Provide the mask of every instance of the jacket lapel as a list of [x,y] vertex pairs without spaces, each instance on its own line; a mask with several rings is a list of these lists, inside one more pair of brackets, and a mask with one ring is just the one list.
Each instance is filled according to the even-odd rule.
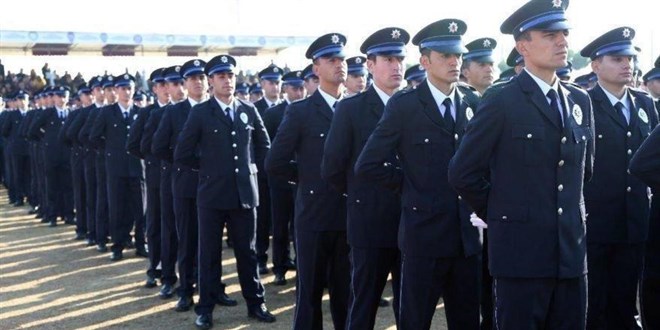
[[426,115],[432,122],[441,127],[447,132],[447,130],[445,126],[442,118],[440,114],[439,108],[434,99],[431,93],[430,89],[428,85],[428,80],[426,80],[416,88],[420,101],[423,106],[423,111]]
[[623,129],[627,129],[627,125],[628,126],[617,112],[619,112],[612,105],[605,93],[599,85],[594,86],[594,101],[600,104],[599,110],[604,112],[611,117],[614,122]]
[[546,96],[542,92],[538,85],[527,72],[523,70],[515,79],[516,79],[521,88],[528,96],[539,112],[558,129],[562,129],[561,122],[558,121],[555,115],[551,114],[552,110],[548,102]]
[[385,106],[382,101],[380,97],[372,85],[366,92],[366,100],[369,110],[377,119],[381,118],[384,111]]
[[[639,118],[639,112],[647,109],[642,110],[643,107],[640,101],[636,98],[627,90],[626,92],[628,95],[630,102],[631,109],[630,110],[630,119],[629,128],[631,131],[641,124],[638,122],[642,119]],[[645,118],[649,118],[648,114]],[[647,123],[641,122],[647,125]]]
[[464,100],[464,94],[460,92],[460,91],[456,86],[456,98],[455,103],[457,107],[456,111],[455,126],[455,132],[462,132],[467,124],[467,119],[466,112],[469,105]]
[[330,108],[325,100],[318,90],[311,96],[312,100],[311,98],[312,103],[316,106],[316,110],[321,113],[322,116],[328,119],[328,121],[332,121],[333,113],[332,109],[330,109]]
[[221,108],[220,105],[215,98],[216,97],[212,97],[209,101],[212,108],[212,113],[219,118],[221,122],[230,127],[233,125],[231,121],[227,118],[225,114],[224,109]]

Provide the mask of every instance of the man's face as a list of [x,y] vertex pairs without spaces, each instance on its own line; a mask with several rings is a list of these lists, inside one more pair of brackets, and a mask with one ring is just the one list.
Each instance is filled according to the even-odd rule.
[[372,75],[375,83],[382,89],[389,89],[394,90],[399,89],[403,81],[404,64],[403,62],[404,58],[395,56],[385,56],[379,55],[372,59],[368,59],[367,64],[368,70]]
[[170,98],[167,87],[165,82],[157,82],[159,83],[155,83],[152,87],[152,90],[156,95],[158,99],[161,103],[165,103],[169,102]]
[[170,82],[167,82],[167,89],[168,93],[173,101],[178,102],[185,98],[186,94],[183,82],[179,81],[174,81]]
[[236,80],[233,72],[222,72],[220,73],[214,73],[209,79],[209,83],[213,88],[213,92],[216,97],[221,98],[228,98],[232,97],[234,93]]
[[655,79],[648,81],[646,84],[647,89],[652,96],[657,99],[659,99],[660,97],[660,79]]
[[95,102],[99,103],[103,103],[104,101],[104,90],[99,86],[92,88],[92,94],[94,98]]
[[244,101],[249,102],[249,97],[247,93],[241,92],[236,92],[235,95],[236,98]]
[[482,62],[470,61],[469,65],[463,70],[463,75],[467,78],[467,83],[473,86],[479,90],[483,90],[493,84],[494,78],[493,71],[494,73],[493,63],[486,63]]
[[147,105],[147,101],[146,97],[141,97],[143,98],[134,99],[133,101],[135,106],[140,107],[145,107]]
[[133,83],[130,84],[125,86],[116,87],[115,90],[117,101],[126,104],[131,102],[135,89],[135,87]]
[[87,93],[82,93],[79,95],[82,106],[87,106],[91,104],[92,103],[92,99],[91,94]]
[[107,104],[112,104],[116,102],[116,94],[115,87],[105,87],[103,93],[106,100]]
[[303,98],[305,94],[305,90],[303,86],[299,86],[285,85],[284,90],[287,95],[288,101],[293,102],[299,100]]
[[424,67],[427,72],[427,77],[434,80],[447,84],[458,82],[460,77],[460,67],[462,63],[462,59],[461,54],[453,54],[441,53],[436,51],[432,51],[427,55],[420,56],[420,64]]
[[524,56],[525,66],[530,67],[538,68],[546,70],[555,70],[567,66],[568,44],[568,30],[548,31],[531,30],[529,33],[529,40],[522,38],[516,42],[516,48],[520,54]]
[[29,100],[21,97],[16,100],[17,104],[17,107],[20,109],[26,109],[29,103]]
[[272,100],[277,99],[278,99],[281,91],[281,83],[278,79],[278,81],[274,81],[263,79],[260,81],[262,89],[264,92],[265,97]]
[[205,74],[198,74],[192,75],[187,77],[185,81],[185,87],[187,90],[189,96],[195,99],[201,98],[204,94],[207,88],[207,82]]
[[306,91],[307,95],[311,95],[316,92],[317,89],[319,85],[319,79],[316,77],[311,77],[307,79],[306,78],[303,85]]
[[313,66],[314,74],[319,77],[320,80],[326,81],[332,84],[338,85],[344,83],[347,78],[347,65],[344,58],[334,57],[322,57],[315,60]]
[[53,98],[54,104],[57,108],[65,108],[63,107],[67,104],[69,100],[68,96],[55,95],[51,98]]
[[605,55],[591,62],[593,72],[597,74],[598,80],[610,85],[621,86],[625,86],[633,81],[633,60],[632,56],[615,56]]
[[250,93],[249,97],[249,101],[252,103],[254,103],[256,102],[263,97],[263,93],[259,92],[260,93]]

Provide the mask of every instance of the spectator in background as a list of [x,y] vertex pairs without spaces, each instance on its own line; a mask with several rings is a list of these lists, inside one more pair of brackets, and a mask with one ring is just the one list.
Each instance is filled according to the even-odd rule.
[[0,62],[0,80],[4,80],[5,73],[4,66],[1,62],[1,59]]

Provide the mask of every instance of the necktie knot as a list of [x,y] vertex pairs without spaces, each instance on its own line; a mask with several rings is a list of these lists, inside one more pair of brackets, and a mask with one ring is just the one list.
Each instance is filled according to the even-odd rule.
[[231,121],[232,121],[231,113],[231,109],[232,108],[228,107],[223,111],[225,112],[225,116]]
[[546,96],[552,100],[556,100],[558,98],[558,94],[556,90],[552,89],[550,89],[546,95]]
[[447,97],[442,103],[442,104],[444,108],[444,113],[443,118],[448,128],[453,132],[455,127],[455,122],[453,117],[451,113],[451,107],[452,103],[451,99]]
[[623,103],[619,102],[617,102],[614,107],[616,108],[618,116],[621,117],[624,123],[629,124],[629,120],[627,115],[626,117],[626,112]]
[[560,108],[559,97],[559,96],[556,90],[552,89],[550,89],[546,95],[550,100],[550,106],[553,113],[554,111],[554,115],[556,119],[560,125],[563,125],[563,119],[567,116],[562,112],[562,108]]
[[337,104],[338,106],[338,101],[336,101],[334,102],[332,107],[333,111],[336,110]]

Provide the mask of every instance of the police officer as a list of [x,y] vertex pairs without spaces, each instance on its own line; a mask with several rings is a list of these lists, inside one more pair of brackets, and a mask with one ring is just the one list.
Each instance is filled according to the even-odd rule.
[[260,83],[257,82],[250,85],[249,92],[249,99],[250,103],[255,103],[262,98],[263,98],[264,94]]
[[70,111],[66,107],[69,97],[69,88],[65,86],[54,87],[52,98],[54,107],[48,108],[30,125],[29,136],[34,139],[39,139],[43,142],[46,171],[46,183],[49,207],[47,217],[51,227],[56,226],[56,220],[59,215],[67,224],[75,224],[73,206],[73,191],[71,178],[70,155],[70,149],[58,139],[58,134]]
[[[390,273],[392,274],[392,289],[394,293],[394,316],[398,320],[399,305],[400,255],[397,245],[397,237],[401,211],[397,185],[386,188],[376,183],[354,175],[353,169],[363,147],[382,116],[385,106],[392,95],[401,87],[403,80],[403,61],[406,55],[405,47],[411,37],[404,29],[393,27],[381,29],[372,34],[361,44],[360,51],[366,55],[365,62],[375,82],[364,92],[348,98],[339,103],[325,144],[321,173],[324,179],[337,190],[348,195],[348,203],[347,236],[350,247],[351,275],[351,289],[353,299],[349,308],[347,329],[373,329],[380,298]],[[398,167],[399,163],[393,151],[386,160],[388,166]]]
[[236,84],[235,90],[235,94],[234,96],[238,99],[247,102],[249,102],[249,84],[245,82],[241,82]]
[[[271,215],[273,230],[273,241],[272,245],[274,282],[275,285],[283,285],[287,283],[285,275],[287,270],[295,270],[295,263],[290,256],[290,238],[293,234],[294,224],[294,206],[296,186],[287,180],[274,176],[268,176],[271,202]],[[282,77],[282,88],[285,93],[284,100],[279,104],[266,110],[263,117],[264,125],[271,139],[275,138],[287,107],[292,103],[304,98],[305,94],[303,75],[302,71],[291,71]]]
[[[467,96],[458,87],[462,54],[467,52],[461,37],[468,28],[463,21],[456,19],[445,19],[430,24],[416,34],[412,43],[418,46],[422,54],[420,62],[427,71],[427,80],[416,88],[398,94],[389,100],[383,117],[367,142],[355,166],[356,175],[392,187],[401,186],[402,209],[398,243],[402,254],[401,289],[399,323],[401,329],[429,329],[437,301],[443,295],[450,329],[476,329],[479,323],[478,256],[480,250],[479,233],[468,221],[470,212],[446,181],[446,168],[462,137],[464,127],[473,115],[474,106],[467,103]],[[394,151],[400,156],[402,173],[388,163]]]
[[191,112],[185,123],[174,152],[174,161],[199,170],[199,185],[197,191],[197,199],[199,227],[199,284],[200,299],[194,310],[198,316],[195,323],[198,328],[209,329],[212,325],[212,313],[219,290],[221,240],[223,223],[227,222],[233,241],[241,290],[247,303],[249,317],[265,322],[274,322],[275,318],[268,310],[264,302],[264,289],[259,278],[254,243],[256,232],[255,208],[259,202],[257,182],[257,165],[262,161],[270,145],[267,133],[257,110],[254,106],[234,98],[235,78],[234,71],[236,63],[230,55],[218,55],[207,63],[204,70],[213,88],[213,96],[207,101],[200,104]]
[[556,70],[556,74],[559,79],[566,82],[570,81],[572,70],[573,72],[572,64],[569,60],[566,66],[558,69]]
[[[642,325],[644,329],[655,329],[660,328],[660,283],[660,197],[657,192],[660,188],[660,153],[657,147],[660,143],[660,128],[656,127],[651,134],[640,147],[634,155],[630,162],[630,170],[632,174],[639,178],[646,184],[652,188],[654,193],[651,208],[651,217],[649,229],[649,234],[645,250],[643,270],[640,285],[640,303],[642,319]],[[656,64],[656,69],[660,66]]]
[[564,13],[569,1],[553,0],[535,0],[527,3],[511,15],[501,26],[501,32],[514,35],[517,50],[524,56],[525,69],[497,92],[483,99],[474,118],[468,126],[462,143],[449,167],[449,181],[488,226],[489,269],[493,277],[494,314],[495,327],[503,329],[558,328],[581,329],[585,327],[586,301],[586,249],[585,226],[586,216],[582,200],[583,182],[591,177],[593,151],[593,119],[589,97],[582,89],[558,81],[555,71],[567,64],[568,23]]
[[29,94],[23,90],[19,90],[13,94],[12,99],[16,109],[9,112],[3,124],[2,130],[3,136],[7,137],[10,157],[8,161],[12,162],[12,172],[11,177],[13,180],[12,186],[13,188],[14,206],[23,206],[30,190],[30,179],[31,175],[30,168],[29,145],[27,140],[19,134],[19,127],[26,117],[29,109]]
[[21,123],[20,134],[27,138],[30,142],[32,146],[32,157],[34,160],[34,166],[35,170],[33,172],[36,179],[36,194],[38,195],[39,207],[35,218],[41,218],[41,222],[45,223],[49,221],[47,217],[48,203],[47,192],[45,178],[45,162],[44,157],[43,142],[38,139],[33,139],[29,134],[30,125],[50,106],[50,98],[47,94],[51,91],[52,87],[44,87],[39,93],[40,96],[37,102],[38,107],[26,115],[26,119]]
[[116,102],[116,96],[114,88],[114,78],[111,74],[103,77],[98,87],[96,86],[92,89],[95,97],[95,106],[91,109],[85,121],[78,134],[78,139],[82,144],[95,151],[96,195],[95,211],[96,227],[96,250],[101,253],[107,252],[107,246],[109,231],[109,219],[107,191],[107,180],[105,158],[105,153],[103,146],[98,146],[91,142],[89,138],[90,133],[96,119],[104,107],[112,105]]
[[[69,138],[68,132],[76,117],[80,115],[82,109],[78,108],[70,113],[58,134],[59,141],[71,148],[70,159],[70,163],[72,176],[74,204],[76,215],[76,240],[92,239],[92,236],[88,236],[88,226],[85,183],[84,161],[86,154],[83,146],[75,140]],[[82,84],[77,87],[77,94],[80,99],[82,108],[88,108],[92,103],[91,90],[87,84]]]
[[113,241],[111,261],[117,261],[123,259],[123,251],[131,240],[130,232],[135,224],[136,255],[147,257],[144,245],[144,229],[137,226],[143,214],[142,196],[141,192],[142,170],[139,159],[129,154],[125,149],[131,123],[137,118],[138,110],[132,103],[132,98],[135,88],[135,78],[128,74],[124,74],[114,78],[114,86],[117,99],[117,103],[103,108],[96,118],[89,134],[89,141],[105,152],[105,158],[107,174],[108,208],[110,215],[110,230]]
[[[178,246],[178,239],[176,229],[176,223],[174,213],[174,202],[172,190],[172,167],[170,162],[164,161],[160,161],[161,170],[160,177],[161,253],[162,275],[161,280],[162,286],[159,294],[162,299],[170,299],[175,293],[175,283],[177,282],[176,265]],[[166,68],[162,73],[167,92],[170,97],[171,104],[167,106],[154,109],[149,113],[149,117],[144,128],[140,144],[140,152],[144,155],[153,155],[152,148],[153,136],[162,118],[164,112],[172,105],[185,101],[186,97],[183,85],[184,80],[181,76],[181,65],[176,65]]]
[[313,64],[309,64],[302,72],[302,74],[304,81],[303,85],[305,89],[306,93],[306,97],[310,96],[315,93],[317,89],[319,84],[319,80],[318,76],[314,73],[313,68]]
[[466,47],[469,51],[463,55],[463,61],[461,69],[461,73],[466,79],[466,83],[476,89],[481,94],[483,94],[485,90],[493,84],[494,80],[494,60],[492,55],[493,51],[497,44],[495,40],[491,38],[479,38],[467,44]]
[[426,79],[426,71],[422,65],[417,64],[410,67],[405,71],[404,78],[407,83],[406,89],[414,89]]
[[30,172],[30,179],[28,195],[28,200],[32,207],[27,214],[37,214],[37,218],[43,211],[41,204],[41,192],[39,188],[39,177],[44,174],[39,175],[39,170],[38,159],[36,153],[36,143],[28,137],[29,126],[34,118],[38,114],[37,109],[41,107],[42,101],[42,91],[39,90],[34,92],[33,105],[27,113],[19,126],[19,136],[26,140],[28,143],[28,149]]
[[[271,220],[271,212],[270,191],[266,174],[265,171],[258,173],[259,183],[259,205],[257,208],[257,238],[256,245],[259,268],[259,274],[268,274],[267,261],[268,257],[267,252],[269,245],[269,237],[272,225]],[[263,116],[266,110],[280,103],[281,81],[283,74],[283,70],[272,64],[259,72],[259,76],[261,87],[264,92],[264,96],[253,104],[258,110],[260,115]],[[260,169],[264,164],[259,164]]]
[[93,109],[102,107],[104,102],[103,90],[101,84],[103,80],[102,75],[91,78],[87,85],[92,97],[91,102],[89,105],[80,109],[66,131],[66,138],[74,144],[79,145],[82,150],[83,156],[83,165],[85,189],[85,208],[87,223],[87,246],[93,246],[97,244],[97,218],[96,214],[97,192],[96,163],[96,151],[89,145],[88,140],[80,140],[79,135],[82,128]]
[[596,85],[597,80],[597,76],[592,72],[589,73],[584,75],[579,76],[574,79],[574,83],[579,86],[586,90],[588,90],[592,88]]
[[658,116],[652,100],[646,93],[626,86],[632,78],[633,58],[637,53],[632,44],[635,32],[631,27],[619,27],[600,36],[583,48],[579,54],[592,59],[591,66],[598,79],[598,85],[589,91],[594,110],[596,156],[593,177],[585,186],[584,193],[588,217],[587,228],[587,257],[589,273],[587,329],[602,329],[608,327],[619,329],[631,329],[635,327],[635,317],[638,279],[641,271],[644,243],[648,236],[650,203],[646,185],[627,172],[630,159],[658,122]]
[[660,62],[660,56],[657,61],[656,67],[648,71],[643,77],[644,86],[651,96],[653,98],[656,100],[656,109],[657,111],[660,99]]
[[129,153],[136,157],[143,159],[146,185],[146,231],[149,260],[149,266],[146,273],[147,277],[144,287],[151,288],[158,286],[156,280],[162,278],[162,273],[158,266],[161,262],[161,216],[160,183],[161,178],[160,169],[160,160],[151,154],[150,150],[145,154],[142,153],[140,146],[146,123],[151,113],[158,109],[166,106],[170,101],[169,95],[163,75],[164,68],[159,68],[151,72],[149,79],[151,83],[151,89],[156,94],[156,99],[154,103],[139,110],[138,116],[131,126],[126,148]]
[[506,64],[510,67],[514,68],[515,74],[516,75],[520,73],[523,69],[525,65],[524,58],[518,51],[515,47],[514,47],[509,54],[506,60]]
[[297,258],[297,270],[296,309],[293,329],[316,329],[322,327],[321,299],[325,283],[329,289],[332,318],[335,329],[345,329],[349,301],[350,265],[348,259],[348,247],[346,235],[346,199],[341,193],[333,189],[322,179],[320,171],[324,143],[332,121],[336,104],[342,97],[342,84],[347,76],[344,49],[346,38],[339,33],[330,33],[317,38],[306,51],[306,57],[314,62],[313,70],[319,78],[320,84],[316,92],[304,100],[291,104],[287,109],[266,161],[266,168],[271,176],[298,183],[295,211],[295,235]]
[[367,77],[368,73],[367,71],[366,64],[367,58],[363,56],[357,56],[346,59],[347,67],[347,71],[348,75],[344,84],[346,89],[345,94],[346,97],[354,95],[363,91],[367,86]]

